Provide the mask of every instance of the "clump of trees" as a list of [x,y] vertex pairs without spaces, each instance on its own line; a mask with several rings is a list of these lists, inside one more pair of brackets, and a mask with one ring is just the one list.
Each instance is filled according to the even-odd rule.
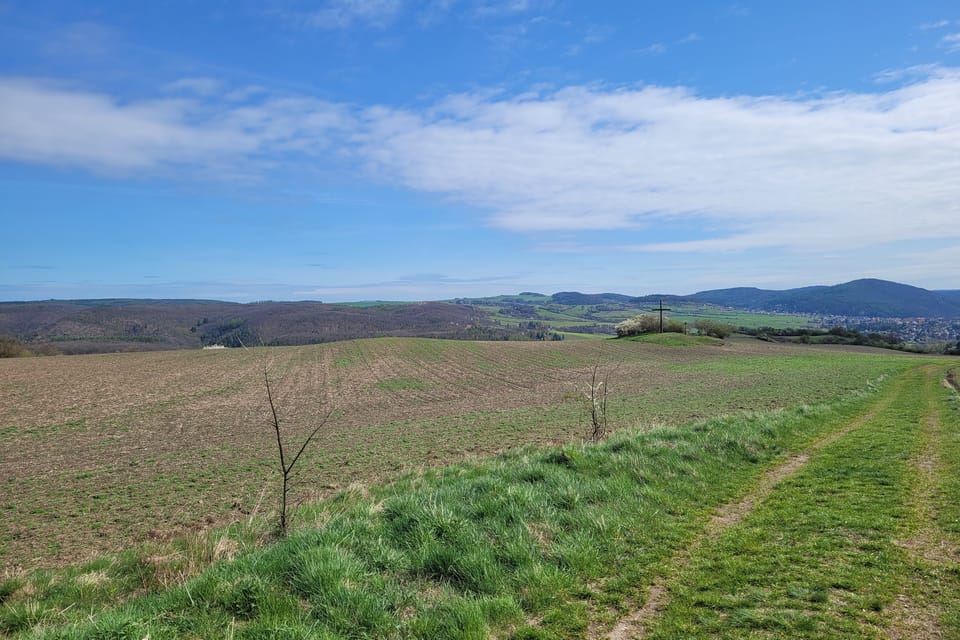
[[699,334],[723,339],[728,337],[736,331],[736,327],[730,324],[708,319],[700,319],[695,322],[695,327]]
[[[615,327],[618,337],[626,337],[640,335],[650,333],[657,333],[661,331],[660,316],[652,314],[644,314],[629,319],[617,324]],[[685,333],[685,325],[681,322],[664,317],[663,322],[663,332],[668,333]]]
[[521,332],[520,337],[524,337],[531,340],[544,341],[563,341],[564,335],[558,332],[544,322],[532,321],[518,323],[518,328]]
[[22,357],[32,355],[17,338],[4,335],[0,337],[0,358]]
[[214,324],[202,323],[201,343],[203,346],[218,345],[234,348],[241,347],[245,345],[262,344],[261,337],[255,328],[245,319],[237,318]]
[[880,333],[875,332],[867,333],[843,327],[833,327],[828,330],[806,328],[802,329],[765,327],[755,328],[740,327],[738,331],[765,341],[776,342],[793,342],[805,344],[830,344],[868,346],[917,353],[940,353],[950,355],[960,355],[960,341],[919,344],[905,342],[902,337],[892,332]]

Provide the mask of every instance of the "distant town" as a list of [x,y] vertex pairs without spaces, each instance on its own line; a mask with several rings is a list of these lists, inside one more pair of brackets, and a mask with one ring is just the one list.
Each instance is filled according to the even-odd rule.
[[904,342],[908,343],[927,344],[941,342],[948,342],[960,340],[960,318],[901,318],[830,315],[816,317],[814,322],[824,328],[842,327],[868,333],[894,334]]

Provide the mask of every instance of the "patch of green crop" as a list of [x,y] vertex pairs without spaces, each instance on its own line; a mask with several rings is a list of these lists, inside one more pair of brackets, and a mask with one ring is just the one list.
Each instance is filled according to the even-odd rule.
[[407,376],[391,378],[379,382],[375,385],[378,389],[392,392],[408,390],[424,390],[429,389],[429,384],[416,378]]
[[648,344],[655,344],[665,346],[689,346],[718,345],[722,344],[722,340],[708,336],[690,335],[686,335],[678,333],[651,333],[623,338],[619,338],[619,340],[630,342],[638,342]]

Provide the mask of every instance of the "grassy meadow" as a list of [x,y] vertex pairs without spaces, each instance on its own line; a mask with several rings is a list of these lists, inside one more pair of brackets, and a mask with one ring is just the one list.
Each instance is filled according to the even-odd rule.
[[[926,619],[948,638],[960,635],[960,512],[952,498],[960,480],[960,409],[956,391],[942,384],[953,362],[876,352],[673,337],[633,341],[586,340],[555,343],[480,343],[390,338],[291,348],[150,353],[0,361],[0,426],[2,495],[0,633],[13,637],[89,638],[264,637],[374,638],[874,637],[885,629],[919,638]],[[292,534],[280,542],[270,538],[270,514],[276,509],[277,474],[263,381],[265,367],[279,393],[280,418],[292,441],[309,430],[318,413],[336,411],[300,464]],[[609,419],[615,433],[603,443],[589,445],[584,389],[595,364],[610,373]]]

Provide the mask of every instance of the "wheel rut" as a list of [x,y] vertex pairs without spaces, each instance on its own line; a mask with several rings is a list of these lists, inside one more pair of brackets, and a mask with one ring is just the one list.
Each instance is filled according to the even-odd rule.
[[[942,433],[935,389],[940,374],[936,369],[929,367],[925,369],[924,393],[925,399],[924,416],[921,423],[921,444],[912,461],[916,478],[907,502],[911,509],[912,530],[897,544],[906,551],[912,563],[928,571],[960,563],[960,551],[937,525],[934,502],[940,465],[940,450]],[[924,638],[936,639],[944,636],[938,624],[942,611],[932,598],[926,597],[924,585],[916,575],[912,574],[905,590],[898,594],[892,607],[891,622],[887,636],[893,640],[906,640]],[[950,371],[943,379],[944,385],[957,389],[955,379]]]
[[727,503],[718,508],[702,531],[667,563],[666,568],[649,587],[643,604],[619,620],[606,636],[594,635],[612,640],[635,640],[644,638],[659,614],[670,602],[669,582],[690,564],[691,558],[704,544],[719,537],[723,532],[739,523],[772,493],[780,483],[792,476],[804,467],[813,455],[874,418],[888,407],[899,394],[902,382],[898,380],[895,388],[878,400],[864,413],[827,434],[821,436],[799,453],[793,455],[763,473],[755,486],[749,493],[738,500]]

